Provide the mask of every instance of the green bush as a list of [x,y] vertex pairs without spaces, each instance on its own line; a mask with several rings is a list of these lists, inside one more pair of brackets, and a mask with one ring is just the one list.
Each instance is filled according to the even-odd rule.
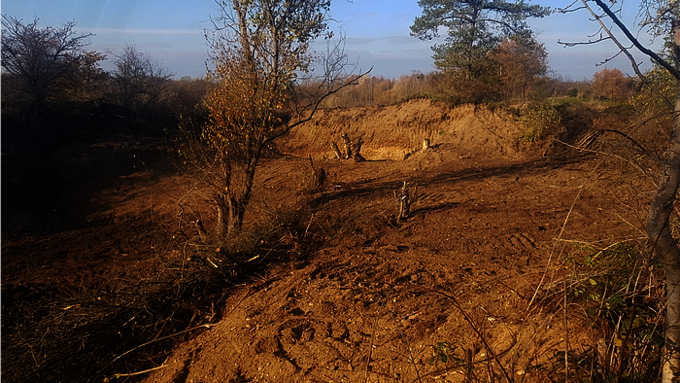
[[531,143],[539,141],[553,132],[559,126],[561,118],[559,111],[555,107],[551,101],[535,103],[530,105],[524,110],[520,119],[521,123],[525,126],[526,130],[519,135],[518,139],[523,142],[527,143]]

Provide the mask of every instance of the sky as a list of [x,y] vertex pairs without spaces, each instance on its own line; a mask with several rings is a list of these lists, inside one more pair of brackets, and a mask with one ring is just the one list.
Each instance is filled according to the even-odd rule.
[[[205,75],[205,63],[208,56],[208,48],[203,35],[204,30],[211,27],[210,17],[219,15],[214,0],[3,0],[0,6],[0,12],[27,22],[38,16],[41,24],[59,26],[68,21],[75,21],[78,33],[95,33],[87,49],[108,53],[109,60],[102,65],[106,70],[112,69],[111,59],[128,45],[133,45],[140,51],[159,62],[178,78],[186,76],[199,77]],[[428,73],[435,70],[430,47],[435,43],[444,43],[443,39],[432,41],[423,41],[410,36],[410,27],[422,11],[416,0],[333,0],[331,8],[331,29],[346,34],[346,49],[351,63],[357,63],[357,71],[373,67],[372,75],[395,78],[417,72]],[[611,41],[589,46],[583,45],[567,48],[557,42],[580,42],[597,38],[598,26],[586,11],[564,14],[555,13],[545,18],[528,20],[531,26],[538,34],[538,40],[545,45],[552,74],[567,80],[590,80],[594,73],[605,68],[617,68],[632,76],[631,63],[622,55],[604,65],[597,65],[617,54],[618,50]],[[628,25],[635,25],[639,1],[625,0],[622,16]],[[532,0],[531,3],[556,8],[568,6],[573,0]],[[643,33],[639,37],[643,44],[659,46]],[[647,69],[649,60],[638,54],[635,59]],[[319,45],[318,50],[323,51],[326,45]]]

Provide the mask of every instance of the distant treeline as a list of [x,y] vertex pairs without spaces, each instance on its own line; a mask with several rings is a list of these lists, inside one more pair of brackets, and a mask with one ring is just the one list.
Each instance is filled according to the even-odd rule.
[[[207,116],[202,103],[211,84],[205,79],[187,78],[175,79],[172,72],[130,44],[121,52],[109,54],[86,50],[88,39],[93,35],[74,32],[75,23],[69,22],[60,27],[41,27],[36,19],[28,23],[3,15],[2,54],[2,122],[6,129],[26,129],[34,131],[58,128],[124,128],[134,132],[158,133],[175,131],[180,125],[198,135]],[[322,106],[330,108],[383,105],[396,103],[415,98],[429,98],[454,103],[513,102],[540,101],[550,97],[609,98],[629,97],[635,91],[636,83],[616,69],[597,72],[592,81],[574,81],[548,76],[543,46],[518,47],[516,41],[508,40],[489,54],[488,70],[484,75],[471,78],[451,75],[447,72],[414,73],[395,79],[367,76],[327,98]],[[299,95],[311,93],[318,85],[312,80],[304,80],[293,86],[309,92],[294,92]],[[100,65],[103,60],[112,60],[114,69],[106,72]]]

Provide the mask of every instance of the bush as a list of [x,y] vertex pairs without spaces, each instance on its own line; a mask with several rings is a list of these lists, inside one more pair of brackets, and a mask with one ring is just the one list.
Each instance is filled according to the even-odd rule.
[[536,142],[544,138],[555,131],[560,123],[561,117],[559,112],[551,102],[542,102],[529,105],[523,112],[520,121],[527,129],[519,135],[518,139],[523,142],[530,143]]
[[662,348],[664,342],[662,320],[663,290],[660,285],[662,280],[644,251],[644,244],[634,245],[617,241],[602,250],[588,244],[576,244],[577,251],[567,260],[571,270],[561,284],[567,287],[567,295],[572,305],[577,306],[582,314],[581,320],[591,329],[592,344],[578,351],[573,349],[573,359],[588,361],[580,365],[574,365],[574,375],[582,377],[589,377],[595,381],[616,381],[639,382],[656,381],[659,375]]

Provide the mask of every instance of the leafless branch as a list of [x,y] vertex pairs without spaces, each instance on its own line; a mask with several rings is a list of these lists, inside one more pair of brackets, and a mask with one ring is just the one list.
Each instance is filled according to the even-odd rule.
[[558,8],[557,7],[556,12],[565,14],[575,12],[584,9],[584,7],[575,7],[575,5],[581,0],[574,0],[572,3],[567,6],[563,8]]
[[611,40],[611,38],[607,36],[608,37],[602,37],[596,40],[591,40],[580,42],[565,42],[558,40],[557,43],[566,47],[573,47],[581,45],[590,45],[599,43],[603,41],[610,40]]
[[[633,36],[629,29],[625,26],[611,9],[601,0],[594,0],[595,2],[620,29],[631,43],[639,50],[651,58],[671,73],[676,79],[680,79],[680,72],[673,65],[662,58],[659,55],[642,45],[635,36]],[[594,14],[592,10],[587,4],[585,0],[581,0],[586,7]],[[640,71],[636,63],[634,67],[636,74]],[[619,46],[620,45],[610,32],[608,32]],[[631,61],[634,62],[634,61],[631,57]],[[597,20],[601,23],[601,20]]]
[[606,64],[610,61],[611,61],[624,52],[622,51],[620,51],[618,52],[612,56],[611,56],[596,64],[596,66],[601,66]]
[[[651,90],[659,96],[670,109],[674,108],[673,103],[664,97],[660,91],[649,82],[641,71],[637,62],[628,49],[621,44],[619,40],[615,37],[611,31],[597,15],[594,11],[588,4],[586,0],[580,0],[584,6],[598,22],[603,30],[616,45],[628,58],[634,71],[644,84],[648,86]],[[644,53],[650,52],[653,56],[649,57],[656,57],[670,67],[670,64],[666,62],[657,55],[641,45],[621,22],[615,14],[600,0],[593,0],[600,6],[605,8],[604,11],[624,33],[634,46],[639,49]],[[680,78],[673,73],[679,73],[674,68],[672,73],[676,78]]]

